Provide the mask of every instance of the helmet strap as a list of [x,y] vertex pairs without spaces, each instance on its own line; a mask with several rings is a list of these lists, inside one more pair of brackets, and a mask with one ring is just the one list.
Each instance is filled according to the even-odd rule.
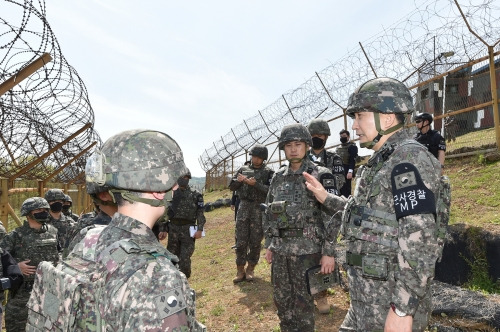
[[120,193],[123,199],[124,199],[130,202],[138,202],[146,204],[155,207],[165,206],[165,199],[161,200],[145,198],[132,194],[128,191],[126,190],[122,190],[112,189],[114,190],[109,190],[113,193]]
[[370,149],[374,147],[380,140],[383,135],[386,135],[391,133],[403,127],[403,123],[398,123],[398,124],[385,130],[381,129],[379,112],[374,112],[374,117],[376,129],[378,133],[378,135],[371,141],[363,143],[360,144],[360,147],[364,148],[368,148]]
[[305,158],[290,158],[292,159],[288,159],[286,160],[290,163],[296,163],[303,162],[301,161]]

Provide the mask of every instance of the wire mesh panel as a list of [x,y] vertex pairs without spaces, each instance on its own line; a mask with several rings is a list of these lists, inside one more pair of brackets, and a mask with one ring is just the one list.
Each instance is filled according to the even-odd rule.
[[[283,126],[292,123],[308,123],[311,119],[320,117],[329,120],[334,139],[338,139],[335,134],[342,128],[350,129],[350,120],[343,115],[350,95],[359,85],[372,78],[386,76],[401,80],[411,89],[418,112],[427,111],[435,115],[435,129],[441,130],[449,140],[448,153],[455,153],[464,147],[480,148],[496,141],[493,126],[493,106],[488,60],[488,46],[494,46],[496,75],[498,81],[498,62],[500,27],[500,8],[498,2],[490,0],[478,1],[429,0],[416,2],[413,11],[362,43],[355,49],[313,76],[298,88],[285,93],[255,115],[234,127],[218,141],[214,142],[199,158],[201,167],[207,172],[207,178],[213,175],[209,170],[230,159],[238,166],[248,159],[247,150],[256,143],[267,144],[269,151],[275,151],[269,159],[269,163],[274,169],[280,166],[283,156],[276,151],[276,141]],[[339,141],[328,141],[328,145],[336,145]]]
[[[45,16],[45,3],[41,1],[1,1],[2,15],[0,19],[0,83],[18,75],[21,70],[47,53],[53,58],[32,74],[0,96],[0,130],[1,134],[0,149],[0,176],[10,178],[14,176],[31,162],[43,155],[87,125],[89,127],[22,174],[22,179],[45,179],[63,166],[64,170],[58,172],[53,178],[59,182],[82,182],[80,175],[83,171],[87,154],[76,157],[93,142],[100,142],[100,138],[93,128],[94,114],[90,104],[85,86],[75,69],[69,65],[64,56]],[[9,16],[10,22],[4,18]]]

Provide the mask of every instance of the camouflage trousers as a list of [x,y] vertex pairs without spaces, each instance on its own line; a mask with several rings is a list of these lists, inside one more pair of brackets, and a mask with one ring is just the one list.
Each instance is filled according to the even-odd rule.
[[[385,321],[389,311],[395,285],[393,273],[389,273],[391,277],[387,281],[371,279],[362,277],[360,268],[351,266],[347,266],[347,270],[349,286],[350,306],[339,331],[384,331]],[[424,298],[420,300],[420,304],[414,317],[412,331],[424,331],[427,326],[431,312],[431,297],[430,288]]]
[[293,256],[285,256],[273,251],[271,276],[273,288],[273,296],[274,302],[278,310],[281,332],[313,332],[315,324],[314,313],[314,302],[313,297],[308,293],[306,278],[306,272],[308,268],[319,264],[321,257],[321,253],[316,253],[307,255]]
[[246,200],[242,200],[238,209],[236,220],[235,232],[236,242],[236,265],[244,265],[247,263],[256,265],[259,261],[262,244],[261,243],[263,238],[262,215],[258,202],[251,202]]
[[25,331],[28,317],[28,309],[26,305],[30,297],[31,289],[27,289],[26,287],[32,285],[32,281],[22,285],[20,289],[17,292],[14,298],[12,298],[9,292],[9,298],[7,304],[5,308],[5,327],[7,332],[12,332]]
[[193,255],[195,248],[195,239],[190,236],[189,231],[189,227],[192,225],[175,225],[169,222],[169,228],[167,246],[167,250],[174,254],[179,258],[179,270],[185,274],[188,279],[191,274],[191,256]]

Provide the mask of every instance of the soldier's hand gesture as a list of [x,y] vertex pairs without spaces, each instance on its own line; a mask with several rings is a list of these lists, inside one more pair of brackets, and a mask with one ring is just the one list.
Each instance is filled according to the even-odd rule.
[[36,271],[36,266],[33,266],[26,264],[31,261],[29,260],[24,260],[26,261],[19,262],[18,265],[23,275],[28,276],[34,274]]

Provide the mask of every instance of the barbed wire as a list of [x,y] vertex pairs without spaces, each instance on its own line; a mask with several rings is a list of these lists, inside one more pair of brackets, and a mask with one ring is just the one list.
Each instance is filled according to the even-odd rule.
[[[351,93],[363,82],[376,77],[386,76],[401,80],[410,88],[420,82],[450,70],[478,58],[489,55],[487,45],[498,47],[500,32],[500,8],[494,0],[473,1],[435,0],[416,1],[414,10],[379,33],[369,38],[328,67],[317,73],[299,87],[282,95],[274,102],[232,129],[206,149],[199,159],[201,167],[207,172],[225,160],[229,165],[234,157],[244,155],[254,143],[271,144],[276,141],[283,126],[295,122],[306,124],[313,118],[320,117],[328,119],[341,116]],[[467,23],[479,35],[477,36],[470,32]],[[412,92],[415,96],[417,90],[413,87]],[[468,21],[463,20],[461,10]]]
[[[46,53],[50,54],[52,61],[46,63],[34,73],[2,95],[0,97],[0,130],[1,134],[0,149],[0,176],[10,178],[38,158],[86,126],[88,127],[30,169],[23,172],[22,179],[44,179],[63,167],[65,168],[54,176],[53,181],[80,183],[85,182],[81,175],[84,170],[87,153],[77,156],[90,147],[94,141],[101,145],[100,137],[94,129],[94,116],[85,85],[75,69],[65,60],[58,42],[47,21],[44,0],[6,0],[1,2],[2,14],[0,21],[0,83],[18,75],[19,71]],[[8,21],[4,18],[8,17],[13,21]]]

